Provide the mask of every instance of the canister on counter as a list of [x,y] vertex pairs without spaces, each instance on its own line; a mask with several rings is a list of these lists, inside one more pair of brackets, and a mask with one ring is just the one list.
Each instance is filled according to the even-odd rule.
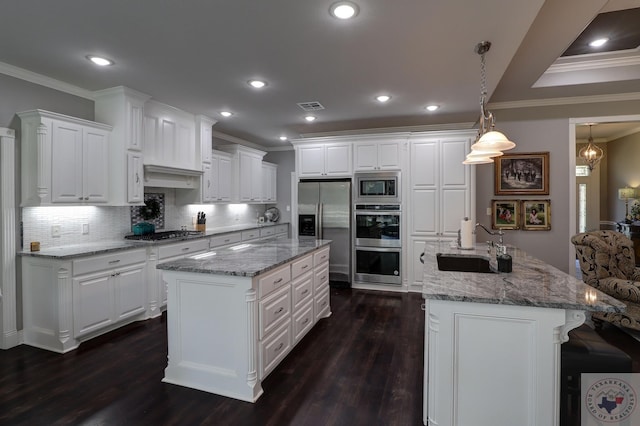
[[30,251],[33,252],[40,251],[40,242],[31,242],[30,245]]

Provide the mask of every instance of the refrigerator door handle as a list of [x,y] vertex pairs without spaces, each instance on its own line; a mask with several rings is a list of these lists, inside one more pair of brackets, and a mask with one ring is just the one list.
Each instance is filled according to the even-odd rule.
[[319,234],[319,239],[323,239],[324,238],[323,233],[323,204],[318,204],[317,207],[317,215],[318,219],[317,221],[319,229],[318,236]]

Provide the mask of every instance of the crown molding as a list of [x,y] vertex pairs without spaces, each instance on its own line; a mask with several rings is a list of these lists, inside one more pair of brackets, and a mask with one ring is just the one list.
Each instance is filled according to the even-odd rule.
[[413,126],[406,126],[382,128],[370,128],[350,130],[326,132],[308,133],[299,134],[301,138],[310,138],[336,136],[356,136],[366,134],[381,134],[394,133],[417,132],[455,130],[468,130],[473,128],[477,125],[475,122],[463,122],[459,123],[451,123]]
[[539,99],[516,101],[512,101],[489,103],[487,107],[493,110],[510,109],[534,107],[540,107],[577,104],[599,103],[629,101],[640,100],[640,92],[631,92],[629,93],[599,95],[555,98]]
[[21,68],[2,62],[0,62],[0,73],[6,75],[33,83],[76,96],[91,100],[94,100],[93,92],[61,81],[56,79]]

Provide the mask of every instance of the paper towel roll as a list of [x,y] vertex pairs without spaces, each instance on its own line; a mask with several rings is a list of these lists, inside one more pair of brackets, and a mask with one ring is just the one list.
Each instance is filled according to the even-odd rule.
[[460,244],[462,249],[469,249],[473,248],[473,228],[472,221],[468,220],[468,218],[463,219],[460,225],[461,235],[461,240]]

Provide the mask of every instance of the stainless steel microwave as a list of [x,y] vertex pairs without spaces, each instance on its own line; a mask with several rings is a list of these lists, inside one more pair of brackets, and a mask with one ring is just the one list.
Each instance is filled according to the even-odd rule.
[[376,172],[374,173],[357,173],[354,175],[355,203],[400,203],[401,199],[401,191],[400,172]]

